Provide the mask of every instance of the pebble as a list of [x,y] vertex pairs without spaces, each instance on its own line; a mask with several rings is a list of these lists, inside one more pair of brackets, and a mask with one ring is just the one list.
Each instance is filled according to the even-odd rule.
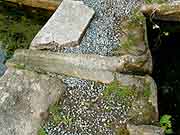
[[[57,126],[53,125],[50,121],[45,127],[46,132],[50,135],[94,135],[98,134],[103,135],[115,135],[115,131],[108,126],[111,122],[119,120],[119,123],[124,124],[127,118],[127,113],[128,107],[122,103],[110,102],[98,98],[102,96],[102,92],[106,87],[106,85],[97,83],[92,81],[83,80],[76,78],[71,77],[67,77],[63,79],[63,81],[67,87],[65,94],[65,98],[63,104],[60,106],[61,110],[60,115],[65,115],[70,114],[74,121],[69,125],[60,124]],[[120,44],[119,37],[114,30],[115,27],[119,25],[119,21],[122,17],[130,15],[131,9],[139,3],[142,3],[138,0],[83,0],[84,3],[95,10],[95,15],[86,32],[79,46],[75,48],[64,48],[61,50],[57,50],[60,52],[67,53],[90,54],[97,54],[103,56],[112,56],[112,50]],[[107,109],[109,111],[103,111]]]

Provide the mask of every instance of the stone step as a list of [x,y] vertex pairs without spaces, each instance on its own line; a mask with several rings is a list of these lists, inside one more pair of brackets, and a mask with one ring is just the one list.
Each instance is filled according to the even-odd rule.
[[127,127],[128,131],[129,131],[129,135],[165,135],[164,130],[162,128],[150,125],[140,125],[138,126],[134,125],[130,125],[130,123]]
[[94,10],[88,7],[81,1],[68,0],[64,0],[60,5],[56,11],[45,25],[38,33],[33,40],[30,47],[32,49],[55,49],[63,47],[73,47],[79,45],[81,39],[86,29],[94,14]]
[[147,55],[137,56],[126,55],[117,57],[116,56],[112,57],[102,56],[98,55],[82,54],[69,54],[50,52],[46,51],[30,50],[17,50],[14,55],[14,58],[8,61],[7,64],[9,66],[13,66],[17,67],[20,65],[28,69],[40,72],[48,72],[60,74],[64,74],[70,76],[78,77],[78,78],[97,81],[105,83],[109,83],[113,81],[114,79],[114,74],[115,72],[126,73],[135,73],[137,72],[145,74],[150,72],[152,70],[148,68],[152,65],[147,60]]
[[55,77],[51,77],[47,75],[38,74],[30,71],[17,69],[13,68],[8,68],[8,69],[5,73],[0,79],[0,135],[37,135],[37,131],[40,126],[41,121],[44,120],[47,115],[47,111],[50,104],[54,104],[60,98],[64,91],[64,86],[61,80]]

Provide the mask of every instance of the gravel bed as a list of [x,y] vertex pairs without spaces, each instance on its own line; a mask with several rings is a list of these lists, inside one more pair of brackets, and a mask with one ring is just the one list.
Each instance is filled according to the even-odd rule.
[[[103,84],[98,84],[92,81],[82,80],[75,78],[68,77],[63,80],[67,87],[63,103],[60,105],[60,109],[59,116],[69,117],[73,120],[68,124],[61,123],[55,126],[51,120],[47,122],[44,128],[48,135],[113,135],[117,132],[115,130],[117,125],[122,125],[126,122],[127,118],[127,114],[129,107],[125,104],[113,101],[109,102],[101,98],[102,96],[102,91],[107,87]],[[86,5],[94,9],[96,13],[85,34],[79,47],[75,48],[65,48],[59,51],[61,52],[68,53],[100,54],[98,55],[111,56],[112,54],[112,50],[118,46],[120,42],[119,39],[119,35],[115,34],[114,28],[118,26],[121,19],[125,16],[130,15],[131,9],[135,6],[141,1],[137,0],[83,0]],[[114,124],[114,128],[111,127],[112,123]]]
[[119,36],[114,31],[114,27],[116,27],[120,21],[122,17],[130,15],[131,9],[138,4],[142,0],[83,0],[86,5],[94,9],[96,13],[95,12],[95,16],[89,26],[86,33],[85,34],[79,47],[75,48],[65,48],[61,50],[61,52],[70,53],[77,53],[94,54],[105,55],[107,56],[112,55],[112,50],[118,46],[119,44]]
[[[108,100],[104,98],[102,92],[106,86],[103,84],[99,84],[95,82],[85,80],[81,80],[72,78],[69,78],[69,80],[64,80],[64,84],[69,83],[68,81],[71,80],[73,83],[73,85],[69,86],[66,91],[64,95],[64,99],[61,104],[60,107],[59,116],[62,117],[67,118],[62,120],[61,121],[58,125],[53,124],[51,120],[45,125],[45,129],[48,134],[49,135],[114,135],[117,131],[117,129],[125,124],[127,120],[127,116],[130,106],[127,105],[127,101],[121,100],[123,101],[114,100],[116,99],[110,100]],[[129,97],[128,101],[132,101],[134,97]]]

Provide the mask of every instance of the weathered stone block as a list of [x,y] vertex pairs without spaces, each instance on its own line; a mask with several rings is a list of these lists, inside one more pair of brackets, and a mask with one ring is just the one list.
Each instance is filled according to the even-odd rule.
[[45,25],[38,33],[33,40],[30,47],[32,49],[54,49],[60,47],[70,47],[78,45],[84,33],[86,28],[88,25],[94,14],[94,10],[84,5],[85,4],[81,1],[68,0],[64,0],[61,4],[56,11]]
[[29,71],[11,68],[8,68],[8,69],[2,78],[0,78],[0,135],[36,135],[42,119],[42,113],[47,111],[49,105],[55,103],[59,98],[63,92],[64,90],[63,84],[59,79],[50,77],[46,75],[42,75],[35,73]]
[[148,75],[144,76],[136,76],[124,74],[116,74],[116,78],[120,83],[122,86],[126,86],[130,88],[135,89],[136,94],[135,95],[137,96],[135,100],[131,102],[131,108],[128,113],[129,120],[128,121],[134,124],[153,124],[153,123],[158,121],[158,113],[157,94],[157,87],[153,79],[149,76]]
[[154,126],[148,125],[142,125],[138,126],[132,125],[128,125],[127,128],[129,132],[129,135],[164,135],[164,130],[162,128]]
[[78,77],[84,79],[97,81],[105,83],[109,83],[114,80],[114,73],[117,72],[126,73],[133,72],[138,72],[145,73],[149,72],[149,67],[146,63],[146,55],[142,56],[137,56],[126,55],[118,57],[109,57],[96,55],[82,54],[68,54],[49,52],[45,51],[29,50],[16,50],[15,54],[13,59],[9,60],[7,64],[10,66],[14,66],[21,65],[25,67],[23,68],[26,68],[40,72],[50,72],[60,74],[64,74],[66,75]]
[[179,22],[180,20],[180,3],[176,3],[172,4],[159,4],[143,5],[141,8],[141,12],[147,17],[151,17],[151,19],[153,19],[165,21],[174,21]]

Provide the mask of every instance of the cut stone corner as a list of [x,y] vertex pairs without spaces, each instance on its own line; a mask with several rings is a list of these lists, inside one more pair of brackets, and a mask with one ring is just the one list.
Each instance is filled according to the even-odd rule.
[[68,0],[64,0],[52,16],[44,26],[38,33],[35,37],[31,43],[30,48],[31,49],[47,49],[67,47],[74,47],[79,45],[82,38],[87,28],[95,13],[95,11],[87,6],[81,1]]

